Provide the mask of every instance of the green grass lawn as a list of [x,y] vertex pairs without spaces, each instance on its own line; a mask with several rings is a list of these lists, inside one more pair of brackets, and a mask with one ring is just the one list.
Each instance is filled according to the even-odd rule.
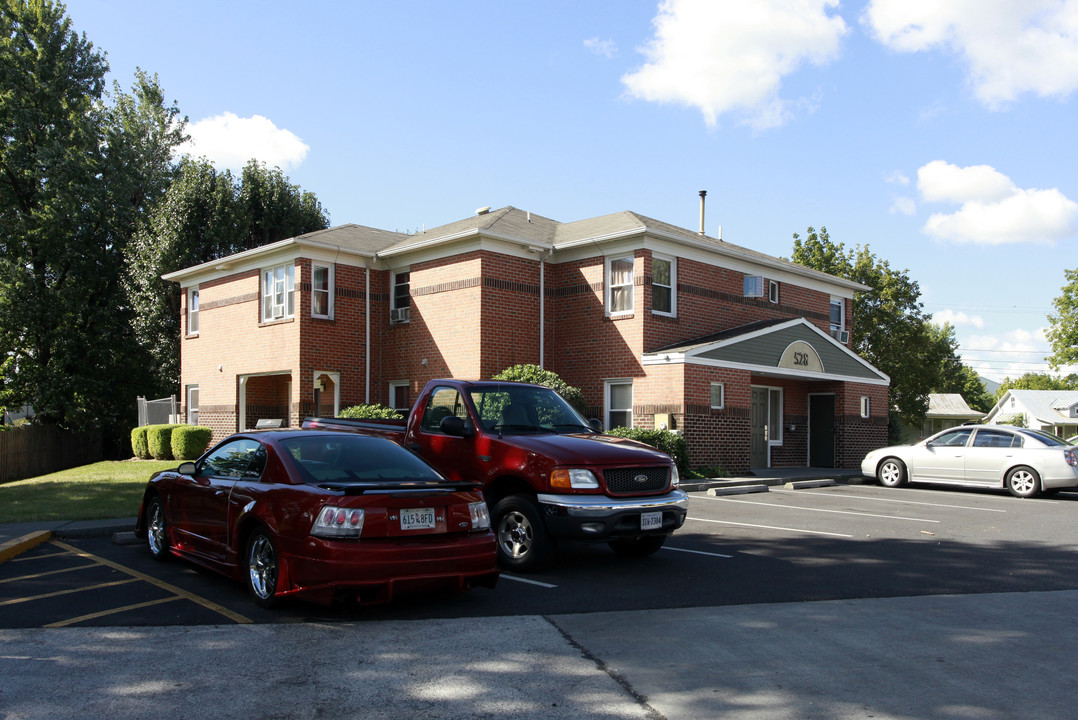
[[71,521],[136,517],[147,480],[157,471],[177,467],[178,461],[131,461],[105,461],[46,475],[0,485],[0,523],[65,520]]

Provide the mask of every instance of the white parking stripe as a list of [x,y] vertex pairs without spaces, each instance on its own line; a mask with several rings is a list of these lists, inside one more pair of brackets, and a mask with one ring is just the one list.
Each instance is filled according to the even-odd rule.
[[553,589],[559,587],[556,585],[550,584],[534,580],[511,575],[503,572],[500,576],[503,579],[534,585],[550,589]]
[[[852,499],[917,505],[933,507],[1002,513],[1007,513],[1007,510],[1001,509],[987,508],[923,502],[893,498],[880,498],[847,492],[840,494],[813,493],[812,498],[825,497],[835,499]],[[770,491],[775,493],[804,494],[804,491],[799,491],[779,489],[771,489]]]
[[754,528],[784,531],[799,533],[836,537],[852,538],[854,535],[847,534],[808,530],[804,529],[772,526],[753,524],[737,522],[688,517],[686,521],[706,522],[711,523]]
[[689,553],[721,558],[730,559],[735,556],[730,555],[694,550],[672,547],[668,546],[664,546],[663,549],[686,553]]
[[939,520],[883,515],[850,511],[832,510],[799,506],[780,505],[772,503],[738,500],[722,497],[715,497],[705,496],[694,499],[715,500],[725,502],[747,504],[770,508],[797,510],[825,513],[851,515],[876,518],[917,522],[939,523]]

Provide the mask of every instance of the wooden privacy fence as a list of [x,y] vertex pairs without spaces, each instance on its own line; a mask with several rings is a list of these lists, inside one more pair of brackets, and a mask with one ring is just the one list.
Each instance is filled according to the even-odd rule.
[[50,426],[29,425],[0,432],[0,483],[9,481],[37,476],[102,460],[102,435],[98,432],[74,432]]

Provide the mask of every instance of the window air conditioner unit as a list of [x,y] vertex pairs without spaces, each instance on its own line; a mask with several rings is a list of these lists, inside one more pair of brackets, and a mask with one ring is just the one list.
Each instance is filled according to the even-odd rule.
[[395,308],[390,310],[390,321],[392,324],[399,323],[404,323],[409,321],[409,312],[410,308],[406,307],[402,308]]
[[280,319],[284,317],[284,311],[282,307],[274,307],[272,314],[273,319]]
[[833,329],[830,332],[832,336],[842,344],[848,344],[849,340],[849,331],[845,330]]

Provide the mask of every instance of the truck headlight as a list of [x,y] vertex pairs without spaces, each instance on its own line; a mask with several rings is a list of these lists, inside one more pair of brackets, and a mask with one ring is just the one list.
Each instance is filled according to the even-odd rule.
[[550,484],[552,488],[575,489],[599,489],[599,483],[597,478],[594,473],[589,470],[583,469],[570,469],[560,468],[552,471],[550,478]]

